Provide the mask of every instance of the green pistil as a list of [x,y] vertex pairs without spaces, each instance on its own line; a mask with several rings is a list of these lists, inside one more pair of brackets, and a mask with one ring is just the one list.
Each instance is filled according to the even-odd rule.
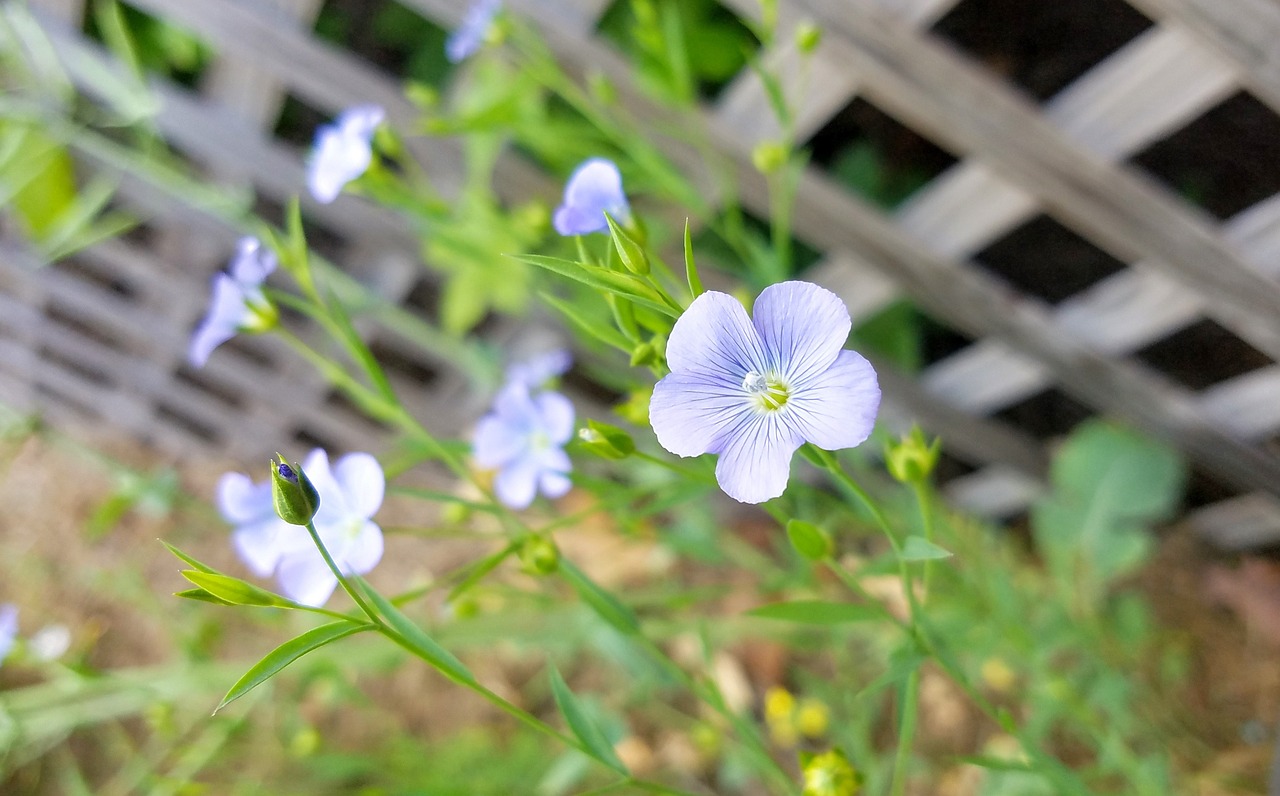
[[751,370],[744,378],[742,386],[752,397],[759,409],[770,412],[777,411],[787,404],[790,394],[789,386],[774,374],[763,375]]

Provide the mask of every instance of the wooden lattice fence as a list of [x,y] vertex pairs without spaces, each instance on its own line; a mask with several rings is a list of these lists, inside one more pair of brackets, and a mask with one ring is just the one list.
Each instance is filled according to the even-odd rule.
[[[1155,23],[1040,103],[930,30],[959,3],[955,0],[781,0],[782,30],[812,20],[825,32],[818,51],[803,59],[788,36],[766,54],[797,101],[793,134],[807,141],[858,97],[958,158],[890,214],[873,208],[815,163],[801,177],[795,221],[797,237],[823,255],[805,276],[837,291],[861,318],[904,296],[973,342],[912,375],[879,361],[889,423],[923,422],[969,471],[944,485],[952,501],[980,512],[1006,516],[1028,506],[1046,473],[1047,451],[1038,436],[996,415],[1052,388],[1101,413],[1124,419],[1176,445],[1227,497],[1194,510],[1188,519],[1224,548],[1280,542],[1280,366],[1280,196],[1271,196],[1221,222],[1135,167],[1129,159],[1241,91],[1280,112],[1280,7],[1266,0],[1128,0]],[[38,270],[15,242],[5,242],[0,264],[0,399],[69,423],[109,422],[173,452],[259,456],[294,439],[365,448],[381,431],[337,400],[326,383],[269,338],[239,341],[197,373],[184,366],[185,341],[205,306],[208,277],[223,264],[237,233],[197,198],[126,173],[119,198],[150,218],[145,234],[100,244],[57,266]],[[129,5],[190,30],[217,52],[197,91],[155,80],[157,128],[172,146],[220,184],[251,190],[261,203],[281,205],[303,184],[302,151],[270,133],[287,95],[331,115],[356,102],[377,102],[405,126],[415,117],[395,78],[311,33],[321,0],[130,0]],[[411,234],[392,216],[345,196],[331,205],[306,204],[308,218],[334,241],[335,261],[410,318],[430,284]],[[1047,216],[1126,266],[1053,304],[1013,286],[973,260],[991,244],[1038,216]],[[660,134],[668,115],[632,86],[626,61],[597,31],[606,0],[507,0],[507,8],[535,24],[570,72],[611,77],[625,103]],[[734,159],[746,209],[764,217],[769,211],[763,179],[750,164],[753,147],[781,133],[758,75],[745,69],[703,110],[701,122],[714,146]],[[438,431],[457,430],[482,412],[483,397],[459,368],[396,342],[412,329],[392,321],[366,330],[391,357],[414,413]],[[1257,352],[1266,363],[1194,390],[1132,355],[1208,318]],[[124,69],[82,33],[80,0],[30,0],[29,5],[78,87],[90,95],[102,88],[98,75]],[[510,151],[499,164],[503,198],[555,200],[560,184]],[[455,142],[418,139],[413,151],[445,193],[462,180]],[[456,26],[467,4],[450,0],[400,0],[401,4],[446,28]],[[695,175],[701,170],[697,151],[666,135],[669,156]],[[725,0],[725,7],[745,17],[760,12],[755,0]],[[516,333],[515,325],[498,322],[486,331],[496,341]]]

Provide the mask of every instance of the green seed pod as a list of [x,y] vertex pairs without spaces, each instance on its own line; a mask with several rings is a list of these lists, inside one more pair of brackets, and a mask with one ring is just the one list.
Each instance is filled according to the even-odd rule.
[[529,536],[523,542],[518,554],[520,559],[523,571],[533,575],[546,575],[554,573],[559,567],[559,555],[558,548],[550,539],[540,536]]
[[886,446],[885,459],[887,468],[892,477],[902,483],[909,484],[923,483],[929,478],[937,463],[940,453],[940,439],[936,438],[929,444],[919,426],[913,426],[912,430],[899,441],[890,443]]
[[840,749],[836,748],[819,754],[801,754],[801,761],[804,781],[802,796],[853,796],[860,789],[861,777],[845,755]]

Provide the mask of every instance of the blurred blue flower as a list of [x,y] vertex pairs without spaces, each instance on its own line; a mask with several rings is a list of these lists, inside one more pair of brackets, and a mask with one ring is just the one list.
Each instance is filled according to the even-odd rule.
[[241,239],[227,272],[219,272],[213,279],[210,305],[207,315],[192,335],[188,349],[188,360],[194,367],[203,367],[214,349],[234,336],[238,331],[263,331],[277,321],[277,312],[262,292],[261,287],[267,276],[275,270],[277,262],[274,254],[256,239],[247,237]]
[[[223,518],[237,527],[233,534],[233,546],[242,560],[256,574],[263,577],[275,575],[283,593],[293,601],[312,606],[324,605],[337,585],[337,580],[324,561],[305,528],[287,524],[276,515],[272,500],[270,480],[257,484],[241,473],[226,473],[219,482],[216,501]],[[320,495],[320,506],[312,522],[326,548],[343,574],[365,574],[375,567],[383,555],[383,537],[380,527],[370,519],[380,508],[385,492],[385,476],[375,457],[363,452],[343,456],[332,467],[324,450],[314,449],[303,462],[303,469]]]
[[482,46],[494,19],[502,6],[502,0],[477,0],[469,8],[461,23],[447,38],[445,47],[446,57],[452,63],[457,64],[473,55]]
[[361,105],[346,109],[332,124],[322,125],[316,130],[313,148],[307,167],[307,184],[312,197],[325,205],[335,200],[345,185],[363,174],[370,166],[373,155],[371,142],[375,129],[383,122],[385,115],[383,108],[375,105]]
[[522,383],[530,390],[538,390],[547,384],[552,378],[562,375],[568,371],[572,365],[572,353],[567,349],[559,348],[510,364],[506,372],[506,383]]
[[16,605],[6,603],[0,606],[0,663],[8,656],[16,640],[18,629],[18,609]]
[[681,457],[719,453],[715,477],[726,494],[743,503],[759,503],[781,495],[788,483],[791,455],[806,441],[828,450],[855,447],[868,437],[873,427],[881,396],[874,369],[860,354],[843,348],[851,328],[850,316],[843,302],[832,292],[811,283],[792,281],[769,286],[756,299],[752,320],[738,301],[727,294],[710,291],[698,296],[676,323],[668,340],[667,357],[671,372],[656,385],[650,406],[650,420],[660,445]]
[[553,221],[556,231],[563,236],[579,235],[605,231],[609,228],[604,214],[608,212],[620,224],[630,219],[629,203],[623,190],[620,172],[612,161],[602,158],[592,158],[582,163],[569,178],[565,188],[563,202],[555,212]]
[[478,422],[473,443],[473,458],[480,468],[498,470],[493,484],[496,496],[506,506],[516,509],[528,507],[538,492],[549,498],[561,497],[569,491],[571,483],[567,475],[573,467],[563,447],[572,437],[574,429],[574,407],[567,398],[555,392],[531,393],[527,384],[512,381],[499,392],[491,412]]

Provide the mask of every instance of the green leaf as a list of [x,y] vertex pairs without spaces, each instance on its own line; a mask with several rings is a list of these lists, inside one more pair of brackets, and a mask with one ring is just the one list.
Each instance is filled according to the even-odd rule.
[[502,549],[481,560],[470,565],[470,569],[465,577],[450,591],[448,599],[451,602],[459,597],[492,571],[507,558],[519,549],[519,545],[512,543]]
[[476,682],[474,677],[464,664],[451,653],[440,645],[388,600],[362,580],[356,579],[359,586],[388,624],[395,635],[395,640],[407,649],[420,657],[450,679],[460,683],[472,683]]
[[221,600],[234,605],[243,605],[265,607],[282,607],[289,608],[296,607],[293,602],[273,593],[237,578],[219,573],[194,570],[184,570],[180,573],[193,584]]
[[570,689],[554,665],[549,665],[548,671],[554,699],[569,728],[597,760],[625,776],[629,776],[629,772],[619,758],[601,730],[588,716],[577,698]]
[[687,281],[692,297],[696,298],[704,292],[703,286],[696,265],[693,251],[690,224],[689,219],[686,217],[683,245]]
[[314,650],[356,633],[375,628],[372,624],[338,621],[311,629],[277,647],[251,668],[234,684],[215,709],[215,713],[271,678],[302,656]]
[[574,304],[562,300],[546,292],[540,292],[539,296],[548,304],[558,311],[575,326],[587,334],[596,338],[605,344],[626,352],[630,352],[632,345],[629,340],[615,329],[602,321],[586,316]]
[[597,289],[629,298],[637,303],[674,318],[679,316],[681,310],[675,307],[651,286],[633,276],[560,258],[538,255],[512,255],[513,259],[545,269],[590,286]]
[[791,544],[802,556],[812,561],[821,561],[832,555],[833,545],[831,538],[824,530],[811,523],[796,519],[792,519],[787,523],[786,530]]
[[905,561],[917,561],[941,559],[949,557],[953,554],[920,536],[909,536],[903,546],[900,558]]
[[870,604],[842,603],[816,600],[801,600],[770,604],[747,611],[748,616],[807,624],[830,625],[873,620],[883,618],[885,614],[884,609]]
[[588,578],[585,574],[569,561],[562,559],[559,571],[576,591],[581,599],[586,603],[603,619],[619,631],[627,635],[636,635],[640,629],[639,620],[631,609],[610,593],[604,590]]
[[158,540],[169,552],[194,569],[206,573],[216,574],[215,570],[202,563],[171,545],[163,540]]
[[174,596],[182,598],[212,603],[219,605],[233,605],[201,588],[194,588],[181,591],[174,593]]

